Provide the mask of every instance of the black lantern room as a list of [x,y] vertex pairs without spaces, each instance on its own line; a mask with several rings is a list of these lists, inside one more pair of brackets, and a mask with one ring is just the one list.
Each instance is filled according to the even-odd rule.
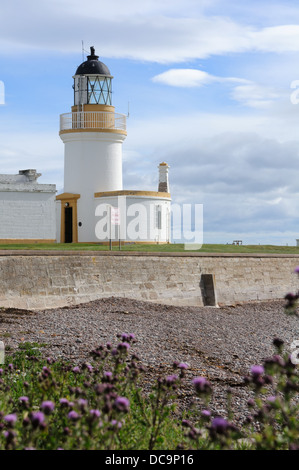
[[95,53],[94,47],[90,47],[91,54],[87,57],[87,61],[84,62],[78,67],[74,76],[74,105],[80,105],[89,104],[112,105],[112,77],[108,68],[105,64],[98,60],[98,56]]

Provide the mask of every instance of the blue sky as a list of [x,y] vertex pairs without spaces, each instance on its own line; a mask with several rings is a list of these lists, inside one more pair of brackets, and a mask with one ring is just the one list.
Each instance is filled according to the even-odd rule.
[[299,104],[291,103],[291,83],[299,78],[299,4],[295,1],[179,0],[109,0],[90,0],[87,5],[78,0],[11,0],[0,6],[0,79],[5,85],[5,104],[0,106],[0,173],[18,173],[19,169],[34,168],[43,174],[39,182],[56,183],[59,193],[63,190],[63,145],[59,137],[59,115],[70,111],[73,102],[72,77],[82,58],[81,40],[88,52],[91,45],[113,74],[113,102],[117,112],[127,114],[129,102],[128,136],[123,147],[124,188],[129,189],[157,190],[158,164],[164,160],[170,164],[170,181],[173,203],[204,204],[204,243],[227,243],[239,238],[245,243],[269,243],[294,245],[299,237]]

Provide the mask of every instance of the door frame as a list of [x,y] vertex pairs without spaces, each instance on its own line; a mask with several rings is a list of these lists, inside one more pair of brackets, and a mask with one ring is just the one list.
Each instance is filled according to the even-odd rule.
[[78,229],[77,202],[80,197],[79,194],[68,193],[64,193],[57,196],[56,199],[61,201],[61,219],[60,242],[65,244],[65,208],[67,203],[69,208],[72,208],[72,243],[78,243]]

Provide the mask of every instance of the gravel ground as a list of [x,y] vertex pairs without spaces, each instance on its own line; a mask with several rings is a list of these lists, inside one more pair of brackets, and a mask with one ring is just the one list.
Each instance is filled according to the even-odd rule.
[[244,389],[243,378],[249,372],[251,365],[257,364],[274,353],[272,342],[274,337],[278,337],[285,341],[287,351],[291,351],[290,345],[294,339],[299,340],[299,319],[285,314],[283,310],[284,303],[276,301],[243,304],[232,307],[215,308],[209,307],[179,307],[163,305],[120,298],[110,298],[70,307],[33,312],[24,310],[0,309],[0,339],[10,348],[15,349],[21,341],[39,342],[45,345],[42,349],[44,355],[55,358],[64,357],[75,363],[91,360],[89,352],[96,347],[109,341],[115,346],[118,342],[117,334],[125,332],[135,334],[137,341],[131,351],[137,354],[146,368],[144,379],[145,390],[159,376],[163,376],[173,372],[172,365],[174,361],[187,362],[190,366],[187,375],[186,384],[180,392],[180,408],[187,408],[194,396],[191,381],[192,377],[205,376],[211,381],[213,388],[213,395],[211,407],[213,414],[226,416],[226,395],[228,387],[232,393],[232,405],[235,415],[235,422],[241,422],[247,414],[248,389]]

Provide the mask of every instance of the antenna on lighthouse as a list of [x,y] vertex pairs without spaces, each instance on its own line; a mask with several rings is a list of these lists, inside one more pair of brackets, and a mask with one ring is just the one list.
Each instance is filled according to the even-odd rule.
[[128,109],[127,118],[129,118],[130,114],[129,107],[130,103],[128,101]]
[[84,43],[82,39],[82,60],[84,63]]

